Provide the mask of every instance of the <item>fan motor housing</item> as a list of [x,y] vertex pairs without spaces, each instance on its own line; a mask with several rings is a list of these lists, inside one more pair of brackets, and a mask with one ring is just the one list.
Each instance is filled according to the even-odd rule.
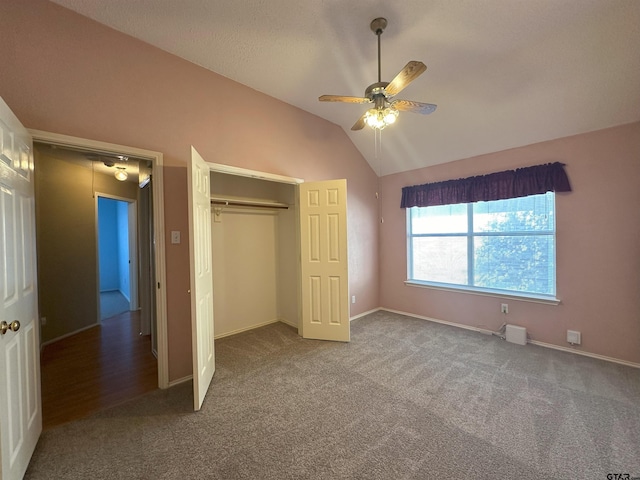
[[386,99],[386,94],[384,90],[389,84],[389,82],[378,82],[368,86],[365,92],[365,97],[372,99],[377,95],[384,95]]

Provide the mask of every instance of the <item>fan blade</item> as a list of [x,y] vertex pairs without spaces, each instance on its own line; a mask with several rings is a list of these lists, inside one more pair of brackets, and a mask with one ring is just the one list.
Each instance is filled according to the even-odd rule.
[[432,113],[437,109],[437,105],[406,100],[401,100],[399,99],[392,102],[391,105],[400,111],[405,111],[422,114],[424,115]]
[[354,131],[360,130],[364,128],[365,124],[365,120],[366,114],[363,114],[358,120],[352,127],[351,130]]
[[427,69],[426,65],[424,63],[417,61],[410,61],[396,77],[385,87],[385,91],[388,96],[396,95],[406,87]]
[[323,95],[319,97],[319,101],[324,102],[338,102],[353,103],[362,104],[367,103],[371,103],[371,100],[369,98],[359,97],[346,96],[328,95]]

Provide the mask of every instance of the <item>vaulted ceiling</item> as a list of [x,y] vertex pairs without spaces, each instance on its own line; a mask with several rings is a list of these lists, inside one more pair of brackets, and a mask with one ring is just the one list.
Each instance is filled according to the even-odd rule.
[[[236,81],[340,125],[379,175],[404,171],[640,120],[640,0],[384,0],[237,0],[233,1],[211,0],[53,0],[59,4]],[[320,94],[363,96],[366,87],[377,81],[377,38],[368,25],[375,17],[385,17],[389,23],[381,38],[382,81],[390,81],[410,59],[425,62],[428,69],[396,97],[437,104],[439,109],[427,117],[402,111],[397,123],[383,130],[378,142],[369,128],[354,132],[349,129],[366,109],[366,105],[318,102]]]

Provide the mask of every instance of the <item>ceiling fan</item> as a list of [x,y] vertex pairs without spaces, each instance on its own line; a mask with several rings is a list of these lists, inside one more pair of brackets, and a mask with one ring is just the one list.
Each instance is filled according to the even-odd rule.
[[323,95],[319,97],[319,101],[330,102],[339,102],[365,104],[373,103],[374,107],[366,111],[352,127],[351,130],[360,130],[366,125],[379,130],[395,122],[400,111],[406,111],[426,115],[436,110],[437,105],[393,98],[428,68],[424,63],[417,61],[410,61],[396,76],[390,83],[381,81],[380,48],[380,37],[387,25],[387,20],[383,18],[375,18],[369,26],[378,38],[378,82],[372,84],[366,88],[364,97],[339,96],[335,95]]

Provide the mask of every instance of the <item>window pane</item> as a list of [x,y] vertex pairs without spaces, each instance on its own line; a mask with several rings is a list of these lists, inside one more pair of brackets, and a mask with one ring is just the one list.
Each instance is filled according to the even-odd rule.
[[413,234],[448,233],[466,233],[468,228],[467,217],[467,204],[457,204],[455,205],[435,206],[426,208],[414,207],[410,209],[411,217],[411,226]]
[[413,279],[417,280],[459,284],[467,284],[468,280],[467,257],[467,241],[465,237],[422,237],[413,239],[412,243],[413,251]]
[[474,267],[474,286],[542,294],[555,295],[555,268],[554,235],[514,236],[484,236],[475,238]]
[[534,195],[526,197],[495,201],[474,203],[474,232],[504,232],[527,231],[552,231],[554,227],[554,195],[552,191],[546,194]]

